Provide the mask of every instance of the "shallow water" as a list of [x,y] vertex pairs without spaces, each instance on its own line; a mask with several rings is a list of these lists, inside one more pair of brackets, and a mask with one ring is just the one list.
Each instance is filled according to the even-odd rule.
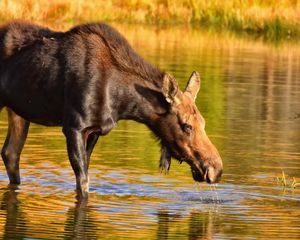
[[[284,188],[277,184],[276,179],[283,169],[289,182],[293,176],[300,182],[300,45],[288,43],[277,46],[265,44],[261,40],[239,39],[226,33],[220,34],[188,29],[157,29],[144,27],[117,25],[118,29],[123,33],[138,52],[152,63],[175,75],[183,88],[192,70],[198,70],[202,77],[202,87],[196,103],[206,120],[206,131],[219,150],[224,162],[224,174],[221,183],[215,186],[194,183],[189,168],[186,164],[179,165],[174,160],[169,174],[165,176],[158,171],[159,145],[145,126],[129,121],[123,121],[107,136],[100,139],[92,156],[90,168],[90,197],[88,202],[76,203],[74,189],[75,185],[74,176],[68,161],[65,146],[65,140],[59,128],[47,128],[31,124],[29,136],[21,158],[22,185],[15,190],[7,189],[7,177],[2,163],[0,167],[0,233],[4,239],[121,239],[125,238],[148,239],[275,239],[281,237],[292,239],[300,239],[300,189]],[[1,144],[4,140],[6,129],[6,117],[3,111],[0,123]]]

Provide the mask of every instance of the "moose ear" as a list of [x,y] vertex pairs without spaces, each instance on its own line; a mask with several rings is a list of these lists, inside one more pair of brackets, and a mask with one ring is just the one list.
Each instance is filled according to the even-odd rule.
[[174,77],[167,73],[165,73],[163,80],[163,84],[162,88],[163,94],[167,102],[171,104],[174,103],[178,103],[180,102],[179,95],[180,90],[179,89],[177,82]]
[[184,92],[184,94],[188,94],[195,102],[197,95],[197,94],[200,89],[200,87],[201,81],[199,73],[195,71],[193,71],[192,75],[191,75]]

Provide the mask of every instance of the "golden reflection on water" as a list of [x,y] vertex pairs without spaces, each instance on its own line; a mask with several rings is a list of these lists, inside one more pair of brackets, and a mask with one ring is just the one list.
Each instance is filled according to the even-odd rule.
[[[245,238],[254,236],[258,238],[275,237],[279,234],[287,233],[297,238],[300,229],[292,227],[299,214],[287,208],[299,207],[297,204],[272,201],[263,207],[258,205],[256,200],[246,202],[253,207],[247,207],[213,204],[204,205],[204,210],[193,208],[186,212],[179,210],[175,211],[166,207],[151,209],[155,204],[160,204],[155,199],[127,198],[119,198],[115,196],[98,196],[92,195],[88,202],[67,203],[73,197],[69,195],[59,195],[60,200],[46,199],[10,190],[1,191],[1,217],[3,221],[0,230],[3,234],[3,239],[20,239],[26,237],[37,239],[55,239],[59,238],[72,239],[118,239],[122,238],[157,239],[172,239],[178,237],[185,239]],[[141,211],[146,209],[152,214],[146,214]]]
[[[151,133],[142,125],[128,121],[120,122],[118,128],[105,137],[101,137],[92,156],[90,168],[91,192],[88,202],[77,203],[74,197],[75,180],[67,156],[64,137],[59,128],[48,128],[32,125],[21,159],[22,186],[15,190],[7,188],[7,179],[3,164],[0,167],[0,232],[4,239],[122,239],[126,238],[149,239],[243,239],[248,238],[275,239],[282,236],[292,239],[300,239],[300,189],[282,189],[273,179],[284,169],[288,177],[295,176],[300,182],[300,118],[294,118],[300,111],[300,57],[299,46],[287,44],[278,47],[266,45],[261,40],[237,39],[228,33],[223,35],[186,28],[163,29],[141,26],[127,26],[114,24],[146,59],[175,75],[183,88],[192,70],[196,69],[201,73],[203,82],[197,103],[207,122],[207,132],[220,151],[224,161],[225,173],[222,182],[214,190],[201,183],[197,189],[192,179],[189,168],[185,165],[179,165],[173,160],[170,173],[165,176],[160,174],[158,170],[159,148]],[[3,110],[0,123],[0,142],[4,141],[6,129],[6,117]],[[70,26],[55,27],[64,30]]]

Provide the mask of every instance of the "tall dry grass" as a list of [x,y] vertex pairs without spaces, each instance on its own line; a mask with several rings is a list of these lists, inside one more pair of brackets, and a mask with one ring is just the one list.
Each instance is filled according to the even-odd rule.
[[91,0],[0,0],[0,21],[15,19],[22,19],[34,21],[39,23],[44,22],[60,23],[69,22],[76,23],[86,21],[97,21],[101,20],[108,21],[160,24],[185,24],[204,25],[237,31],[244,31],[258,33],[262,33],[269,36],[300,36],[300,0],[192,0],[98,0],[100,1]]

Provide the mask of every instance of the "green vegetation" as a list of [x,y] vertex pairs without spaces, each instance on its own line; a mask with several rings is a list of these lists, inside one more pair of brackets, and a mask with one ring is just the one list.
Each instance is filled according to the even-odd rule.
[[300,182],[297,182],[296,178],[294,176],[291,181],[288,181],[286,178],[284,171],[282,170],[281,176],[280,177],[276,177],[277,183],[278,184],[284,187],[284,188],[288,187],[294,189],[298,187],[300,187]]
[[189,24],[197,26],[206,26],[229,30],[237,32],[244,32],[262,35],[272,38],[291,38],[300,37],[300,0],[228,0],[224,1],[216,0],[111,0],[104,1],[80,0],[41,0],[37,1],[33,0],[2,0],[0,3],[0,21],[5,21],[17,18],[29,20],[37,22],[52,22],[59,23],[70,22],[97,21],[101,20],[123,22],[157,24],[161,25],[168,24]]

